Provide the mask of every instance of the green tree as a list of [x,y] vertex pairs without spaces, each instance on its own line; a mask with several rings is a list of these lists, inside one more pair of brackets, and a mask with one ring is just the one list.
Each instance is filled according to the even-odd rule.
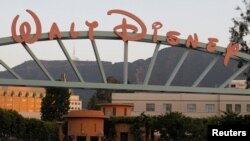
[[[239,43],[241,48],[240,50],[245,53],[250,54],[249,40],[250,30],[249,32],[250,18],[250,0],[243,0],[243,2],[245,6],[245,8],[243,9],[238,6],[236,9],[236,10],[240,11],[240,17],[236,18],[233,18],[233,20],[234,26],[230,28],[231,38],[229,39],[233,42]],[[250,67],[245,75],[246,75],[247,84],[247,88],[250,88]],[[239,65],[240,68],[242,65],[242,61]]]
[[221,117],[221,124],[237,125],[242,124],[243,118],[244,120],[243,116],[241,116],[239,112],[234,112],[230,110],[226,111],[224,111],[222,116]]
[[8,139],[10,137],[19,137],[23,136],[25,128],[24,122],[24,118],[19,114],[15,111],[12,110],[0,109],[0,139]]
[[97,93],[91,97],[87,105],[87,109],[93,110],[97,110],[98,108],[99,101],[96,95],[97,95]]
[[10,135],[11,131],[9,130],[11,130],[10,126],[11,128],[11,124],[12,120],[11,122],[12,118],[11,120],[10,115],[7,111],[8,110],[2,109],[0,109],[0,139],[7,139]]
[[25,118],[16,112],[17,111],[2,109],[0,107],[0,141],[4,140],[8,140],[14,137],[18,139],[16,140],[35,141],[40,141],[49,140],[58,141],[58,134],[59,129],[58,125],[54,122],[46,122],[41,120],[29,118]]
[[58,136],[59,138],[58,132],[59,134],[59,126],[54,122],[47,122],[40,120],[30,118],[32,119],[25,119],[26,133],[26,134],[23,138],[24,140],[31,141],[42,141],[49,140],[57,141],[59,140]]
[[[145,141],[149,141],[150,129],[150,125],[152,118],[147,115],[143,113],[141,113],[140,116],[138,116],[134,118],[131,119],[133,119],[131,129],[130,127],[131,133],[135,136],[133,137],[137,140],[142,140],[142,133],[145,134]],[[140,130],[143,128],[144,128],[144,130]]]
[[69,100],[70,94],[71,94],[69,89],[67,88],[49,87],[47,88],[46,89],[46,96],[42,99],[41,114],[41,119],[47,121],[61,121],[63,116],[67,114],[69,109],[69,104],[70,104]]
[[164,115],[160,115],[154,118],[151,123],[152,128],[157,130],[160,131],[162,140],[172,140],[174,141],[187,140],[187,134],[189,133],[190,129],[189,125],[190,121],[190,118],[188,118],[182,114],[177,112],[170,112],[172,113],[167,113]]
[[[90,109],[97,110],[99,108],[98,105],[98,104],[105,103],[111,103],[111,97],[113,92],[115,92],[115,90],[106,90],[98,89],[96,92],[96,94],[92,96],[88,103],[87,108]],[[109,83],[113,83],[117,84],[121,82],[119,81],[112,76],[108,76],[110,77],[107,77],[107,82]]]
[[61,129],[62,127],[62,132],[64,135],[64,139],[62,140],[66,141],[68,136],[68,120],[65,120],[63,123]]
[[20,114],[13,110],[9,110],[9,114],[11,121],[11,136],[17,137],[17,138],[21,137],[26,133],[24,132],[25,126],[24,119]]

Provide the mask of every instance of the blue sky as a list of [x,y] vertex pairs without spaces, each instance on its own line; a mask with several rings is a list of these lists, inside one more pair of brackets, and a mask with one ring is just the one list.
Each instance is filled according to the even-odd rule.
[[[190,34],[197,33],[201,42],[207,42],[207,38],[212,37],[217,37],[219,41],[218,45],[223,46],[227,46],[229,37],[229,27],[232,26],[232,17],[239,17],[239,12],[235,10],[235,6],[242,5],[242,0],[153,0],[88,0],[44,0],[40,1],[28,0],[9,0],[0,4],[0,38],[4,37],[11,36],[10,28],[13,18],[18,14],[20,15],[19,24],[26,20],[32,23],[32,19],[30,17],[25,11],[27,9],[34,11],[39,17],[42,23],[43,32],[48,32],[53,22],[57,23],[61,31],[68,31],[71,22],[75,22],[76,26],[76,30],[84,31],[88,29],[85,25],[85,20],[93,21],[95,20],[99,22],[99,26],[96,30],[112,31],[113,27],[121,23],[123,16],[119,15],[107,15],[107,11],[113,9],[120,9],[128,11],[136,15],[142,19],[148,28],[148,34],[152,34],[151,25],[154,21],[159,21],[163,24],[163,28],[159,32],[159,34],[165,36],[166,32],[170,30],[180,31],[181,35],[180,38],[184,39]],[[98,49],[102,60],[105,60],[115,62],[123,60],[123,43],[118,41],[97,41]],[[65,59],[56,43],[57,42],[49,41],[51,42],[36,43],[29,46],[38,57],[38,58],[44,60],[63,60]],[[25,61],[31,58],[20,45],[12,45],[10,46],[2,46],[0,49],[0,58],[12,67]],[[81,60],[94,60],[94,55],[89,41],[78,41],[73,40],[64,42],[70,54],[73,55],[73,49],[74,47],[76,52],[75,55]],[[144,59],[152,56],[155,45],[151,44],[131,43],[131,47],[129,49],[129,61],[133,61],[137,59]]]

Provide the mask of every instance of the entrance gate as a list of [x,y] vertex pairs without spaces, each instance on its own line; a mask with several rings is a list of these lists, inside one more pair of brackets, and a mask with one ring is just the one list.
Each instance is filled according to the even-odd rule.
[[[170,85],[176,76],[182,65],[185,60],[190,52],[191,48],[186,48],[185,45],[186,40],[180,39],[180,43],[177,47],[183,48],[186,50],[179,61],[176,65],[173,71],[170,76],[166,81],[165,85],[153,85],[149,84],[149,82],[155,63],[161,45],[167,45],[165,36],[157,36],[158,41],[155,44],[154,52],[147,70],[145,78],[144,83],[140,84],[128,84],[128,46],[129,42],[124,42],[124,50],[123,73],[123,84],[115,84],[107,83],[106,76],[98,51],[95,40],[90,40],[92,44],[96,59],[102,79],[102,83],[85,82],[84,79],[78,69],[75,65],[64,45],[62,40],[73,40],[71,37],[69,32],[62,32],[61,39],[53,39],[57,41],[59,46],[62,50],[78,79],[78,82],[67,82],[55,81],[55,80],[32,51],[26,43],[18,43],[14,41],[12,37],[0,38],[0,46],[3,46],[13,44],[21,44],[26,50],[35,62],[46,76],[48,80],[27,80],[22,78],[2,60],[0,60],[0,64],[9,72],[16,78],[14,79],[0,79],[0,85],[25,86],[48,87],[48,86],[55,87],[79,88],[100,89],[128,90],[141,91],[156,91],[179,92],[202,93],[232,94],[250,94],[250,89],[241,89],[229,88],[228,84],[239,75],[248,69],[250,65],[250,55],[238,52],[240,53],[230,58],[232,59],[243,62],[243,66],[239,69],[232,75],[226,80],[218,86],[213,88],[209,87],[198,87],[200,83],[206,76],[209,72],[215,65],[218,61],[220,56],[225,56],[226,52],[226,48],[216,47],[216,51],[212,52],[218,57],[215,57],[199,76],[191,86],[176,86]],[[122,39],[112,32],[98,31],[94,31],[94,39],[113,40],[120,40]],[[89,35],[87,31],[83,32],[79,32],[79,36],[75,39],[89,40]],[[135,42],[151,43],[155,43],[152,41],[152,35],[146,35],[144,39]],[[194,50],[202,51],[206,51],[207,44],[203,43],[198,43],[198,47]],[[37,41],[50,41],[48,33],[43,33]],[[128,35],[135,35],[138,33],[131,33]]]

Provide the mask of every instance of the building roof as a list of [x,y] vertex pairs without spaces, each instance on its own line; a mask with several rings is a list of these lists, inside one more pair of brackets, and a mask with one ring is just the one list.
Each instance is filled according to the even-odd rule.
[[72,111],[68,113],[69,114],[64,117],[71,118],[105,118],[104,113],[102,111],[88,110],[78,110],[76,111]]
[[121,106],[132,107],[132,104],[126,103],[106,103],[104,104],[99,104],[99,106]]

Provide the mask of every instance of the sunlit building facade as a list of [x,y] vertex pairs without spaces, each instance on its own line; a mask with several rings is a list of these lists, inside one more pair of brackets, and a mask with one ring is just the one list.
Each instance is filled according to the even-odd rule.
[[67,140],[70,141],[103,141],[104,137],[104,121],[105,117],[103,112],[102,111],[86,110],[79,110],[77,111],[70,111],[67,116],[65,116],[68,120],[68,135]]
[[21,87],[5,86],[1,86],[0,89],[0,108],[7,109],[11,109],[16,111],[23,115],[23,116],[28,117],[39,118],[40,116],[40,112],[42,99],[45,95],[45,90],[44,88],[26,87]]
[[[34,118],[38,118],[38,120],[41,116],[41,112],[40,114],[41,109],[42,99],[46,95],[46,91],[44,88],[30,87],[23,87],[5,86],[0,86],[0,108],[5,109],[9,109],[17,111],[19,113],[25,117]],[[81,110],[82,108],[82,102],[77,95],[71,95],[70,98],[70,110]]]

